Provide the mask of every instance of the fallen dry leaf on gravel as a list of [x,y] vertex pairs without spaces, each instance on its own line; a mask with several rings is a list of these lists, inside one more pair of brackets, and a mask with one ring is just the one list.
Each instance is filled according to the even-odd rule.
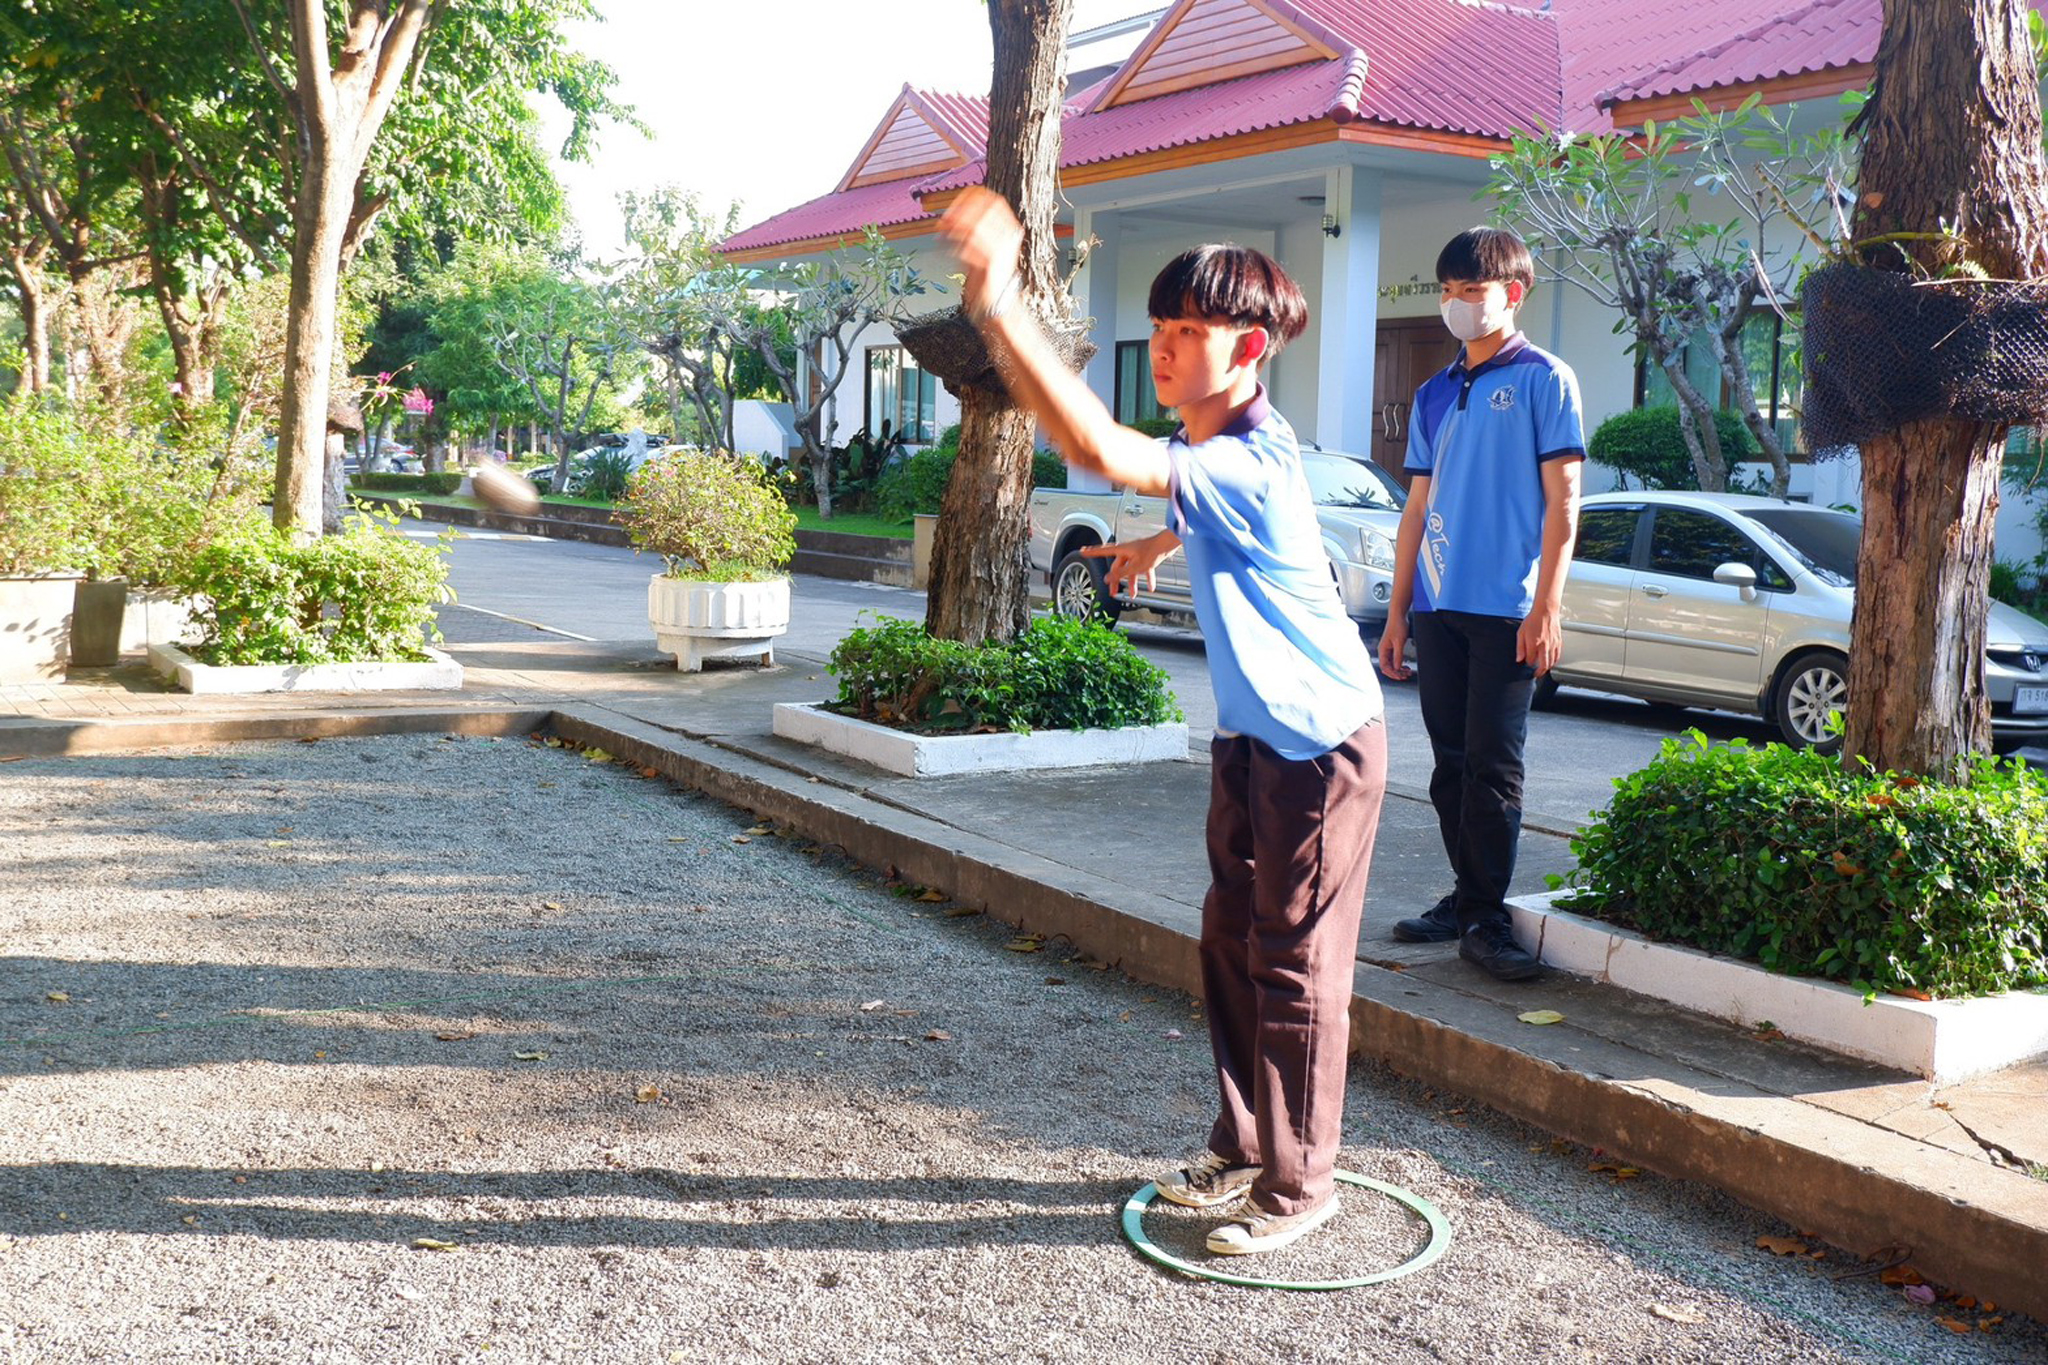
[[658,1102],[662,1097],[662,1093],[658,1086],[651,1084],[639,1086],[635,1095],[636,1103],[644,1104]]
[[943,1030],[935,1030],[928,1031],[924,1038],[928,1041],[951,1041],[951,1035]]
[[545,1051],[534,1051],[530,1052],[518,1052],[514,1054],[514,1060],[531,1062],[547,1060],[550,1054]]
[[445,1031],[436,1033],[435,1037],[438,1041],[449,1042],[469,1040],[478,1036],[472,1031]]
[[1777,1255],[1799,1255],[1808,1253],[1809,1248],[1805,1243],[1795,1238],[1774,1236],[1760,1236],[1756,1241],[1755,1246]]
[[1033,953],[1041,950],[1044,945],[1042,940],[1031,938],[1019,938],[1012,940],[1004,945],[1007,950],[1020,953]]
[[1524,1012],[1517,1016],[1519,1021],[1533,1025],[1550,1025],[1564,1021],[1565,1016],[1556,1011],[1546,1009]]
[[61,991],[51,991],[46,994],[46,1001],[53,1003],[67,1003],[71,1000],[67,992]]
[[412,1249],[445,1252],[456,1250],[458,1244],[430,1237],[422,1236],[413,1239],[409,1245]]
[[1674,1322],[1689,1325],[1699,1325],[1706,1321],[1705,1315],[1689,1307],[1660,1304],[1652,1304],[1649,1311],[1655,1316]]

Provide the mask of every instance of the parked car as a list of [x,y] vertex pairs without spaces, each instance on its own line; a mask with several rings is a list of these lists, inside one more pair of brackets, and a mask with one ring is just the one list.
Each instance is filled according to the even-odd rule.
[[[1121,491],[1098,493],[1039,488],[1032,493],[1030,549],[1034,571],[1046,574],[1054,612],[1075,618],[1098,614],[1114,621],[1122,611],[1135,606],[1174,612],[1192,612],[1193,604],[1185,557],[1175,554],[1159,565],[1152,591],[1112,599],[1103,580],[1103,561],[1081,557],[1083,547],[1148,536],[1164,527],[1166,499]],[[1406,493],[1398,481],[1362,456],[1305,448],[1302,455],[1335,585],[1347,613],[1368,633],[1384,622],[1390,597],[1394,542]]]
[[[1756,496],[1675,492],[1625,492],[1587,496],[1582,505],[1577,545],[1566,583],[1561,658],[1539,686],[1538,702],[1547,701],[1560,684],[1581,686],[1664,704],[1733,710],[1765,717],[1795,746],[1838,744],[1829,720],[1844,708],[1860,518],[1843,512]],[[1995,736],[2006,741],[2048,733],[2048,626],[1999,602],[1990,603],[1985,677]]]

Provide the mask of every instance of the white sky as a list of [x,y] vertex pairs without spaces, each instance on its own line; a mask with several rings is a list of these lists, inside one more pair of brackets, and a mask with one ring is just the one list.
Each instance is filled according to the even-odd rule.
[[[595,0],[605,22],[571,26],[569,37],[579,49],[610,64],[620,77],[616,93],[649,127],[651,138],[617,127],[605,130],[593,163],[557,165],[588,249],[603,256],[620,249],[615,197],[623,190],[649,190],[670,182],[697,191],[715,207],[736,199],[743,204],[743,226],[829,191],[859,151],[904,83],[956,93],[987,93],[991,57],[986,7],[981,0],[882,0],[881,4],[802,0]],[[1165,6],[1165,0],[1077,0],[1076,30]]]

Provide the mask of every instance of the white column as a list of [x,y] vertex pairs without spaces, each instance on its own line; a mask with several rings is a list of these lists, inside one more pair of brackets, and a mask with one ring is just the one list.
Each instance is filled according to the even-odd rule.
[[[1083,374],[1091,390],[1108,406],[1113,406],[1115,393],[1115,359],[1119,240],[1122,231],[1120,214],[1077,208],[1075,215],[1075,242],[1085,241],[1092,235],[1098,239],[1074,285],[1081,311],[1093,319],[1089,336],[1097,350],[1086,366]],[[1093,471],[1078,470],[1069,465],[1069,487],[1075,491],[1108,492],[1113,487],[1107,479]]]
[[1314,439],[1322,446],[1369,456],[1374,433],[1374,382],[1380,262],[1382,174],[1348,165],[1327,172],[1325,213],[1334,217],[1338,236],[1325,237],[1321,295],[1311,303],[1319,325],[1318,384]]

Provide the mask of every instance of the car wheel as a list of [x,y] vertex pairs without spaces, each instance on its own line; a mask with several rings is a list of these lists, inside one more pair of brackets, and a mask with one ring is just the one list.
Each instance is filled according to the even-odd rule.
[[1782,672],[1773,697],[1772,719],[1787,742],[1796,747],[1814,747],[1828,753],[1839,746],[1841,737],[1830,725],[1831,718],[1843,710],[1847,700],[1846,659],[1829,651],[1811,651],[1795,657]]
[[1076,550],[1065,556],[1056,567],[1053,576],[1051,595],[1052,610],[1057,615],[1078,621],[1099,618],[1114,625],[1123,608],[1110,598],[1101,585],[1099,570]]
[[1537,710],[1547,710],[1553,708],[1560,685],[1553,673],[1546,673],[1535,678],[1531,699],[1531,708]]

